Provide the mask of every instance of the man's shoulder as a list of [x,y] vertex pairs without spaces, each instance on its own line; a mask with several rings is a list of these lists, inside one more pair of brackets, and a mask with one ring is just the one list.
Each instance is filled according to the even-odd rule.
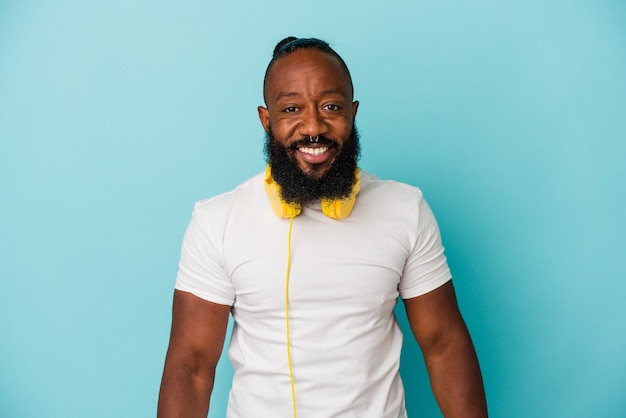
[[378,194],[388,196],[415,196],[422,199],[422,191],[416,186],[406,183],[394,180],[390,180],[388,179],[384,180],[375,175],[363,170],[359,173],[361,185],[361,191],[365,194]]
[[232,206],[239,202],[246,202],[253,205],[252,200],[256,198],[263,189],[263,173],[259,173],[239,184],[238,186],[231,190],[196,202],[194,208],[194,213],[209,212],[213,213],[230,210]]

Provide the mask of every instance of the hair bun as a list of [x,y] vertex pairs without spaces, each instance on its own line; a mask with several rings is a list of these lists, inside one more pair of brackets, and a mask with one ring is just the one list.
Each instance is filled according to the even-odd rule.
[[283,49],[286,45],[293,41],[297,40],[298,38],[293,36],[289,36],[278,42],[274,49],[273,53],[273,57],[276,57]]

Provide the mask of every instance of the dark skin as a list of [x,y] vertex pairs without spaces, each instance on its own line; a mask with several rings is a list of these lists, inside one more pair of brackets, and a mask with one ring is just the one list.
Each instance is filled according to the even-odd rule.
[[174,294],[171,335],[164,369],[159,397],[157,417],[161,418],[206,417],[208,412],[210,397],[213,388],[216,366],[222,350],[228,322],[230,307],[206,301],[189,293],[176,290]]
[[[353,93],[348,77],[336,59],[320,51],[309,49],[296,51],[277,61],[267,77],[265,93],[267,107],[258,106],[259,117],[265,131],[269,131],[270,126],[276,139],[286,146],[306,137],[325,136],[338,142],[340,146],[348,139],[355,119],[359,103],[352,100]],[[336,147],[330,148],[319,154],[312,152],[311,149],[322,150],[326,148],[314,143],[292,153],[300,168],[306,174],[318,178],[328,170],[340,150]]]
[[444,417],[449,418],[464,417],[483,418],[488,416],[483,383],[477,357],[467,328],[459,310],[452,281],[450,281],[439,288],[421,296],[404,300],[407,315],[413,334],[423,353],[433,392]]
[[[286,146],[306,136],[324,135],[337,141],[340,145],[349,137],[358,107],[358,102],[352,100],[352,92],[347,75],[337,60],[329,54],[314,49],[302,49],[278,60],[268,75],[265,93],[267,107],[258,107],[259,118],[266,132],[271,125],[275,138]],[[445,418],[487,418],[487,408],[480,369],[471,339],[459,310],[452,282],[421,296],[404,300],[408,319],[414,336],[422,350],[435,397]],[[224,343],[230,307],[205,301],[191,294],[176,290],[174,296],[172,330],[162,381],[158,407],[158,418],[185,418],[206,417],[214,381],[215,370]],[[314,177],[322,175],[332,164],[340,149],[333,148],[313,150],[320,145],[312,144],[291,152],[302,171]]]

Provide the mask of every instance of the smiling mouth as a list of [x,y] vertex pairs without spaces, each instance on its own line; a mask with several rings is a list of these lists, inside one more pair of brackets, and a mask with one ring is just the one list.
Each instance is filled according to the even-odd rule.
[[318,156],[328,151],[329,147],[323,146],[325,147],[314,147],[316,148],[310,147],[298,147],[298,151],[299,151],[306,154],[314,156]]
[[304,138],[293,142],[289,147],[294,150],[300,150],[307,149],[311,150],[317,148],[326,150],[332,147],[338,146],[337,141],[332,140],[323,136],[318,136],[314,141],[308,138]]

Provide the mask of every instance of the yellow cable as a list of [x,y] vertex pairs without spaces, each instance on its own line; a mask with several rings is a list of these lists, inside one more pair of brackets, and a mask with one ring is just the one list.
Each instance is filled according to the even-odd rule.
[[289,370],[293,408],[293,417],[296,418],[296,407],[295,388],[293,376],[290,347],[290,338],[289,315],[289,278],[291,259],[291,236],[293,224],[293,216],[290,216],[290,221],[288,237],[288,256],[286,274],[285,304],[286,310],[286,330],[287,350],[287,354]]

